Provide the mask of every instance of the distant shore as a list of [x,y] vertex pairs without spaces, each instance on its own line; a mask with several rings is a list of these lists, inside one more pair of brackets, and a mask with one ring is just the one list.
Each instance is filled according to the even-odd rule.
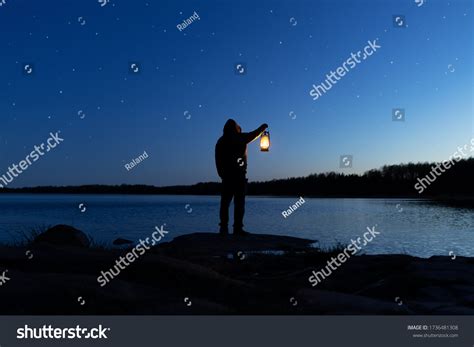
[[[202,192],[191,189],[187,190],[178,189],[174,190],[169,187],[161,187],[137,185],[103,186],[76,186],[19,188],[9,189],[11,188],[0,189],[0,197],[4,194],[41,194],[64,195],[144,195],[148,196],[153,195],[186,196],[220,196],[220,183],[211,183],[217,187],[211,192],[204,191]],[[381,194],[360,194],[356,195],[332,194],[258,194],[250,192],[246,195],[253,197],[270,198],[292,198],[296,197],[327,199],[337,198],[340,199],[405,199],[425,201],[428,203],[435,203],[453,207],[470,208],[474,208],[474,196],[466,195],[435,195],[431,196],[427,195],[420,196],[419,194],[406,195],[400,194],[395,195]]]
[[[80,194],[103,195],[107,194],[114,195],[178,195],[213,196],[220,195],[220,182],[209,182],[186,186],[172,186],[160,187],[149,185],[92,185],[70,186],[45,186],[14,188],[6,188],[0,189],[0,194]],[[445,194],[421,195],[416,193],[410,194],[390,194],[384,193],[358,194],[328,193],[316,194],[300,194],[305,197],[312,198],[399,198],[427,200],[440,200],[467,201],[474,200],[474,195],[466,194]],[[246,194],[250,196],[275,197],[293,197],[299,194],[290,193],[259,193],[251,191]],[[213,189],[198,189],[201,184]],[[256,182],[250,182],[249,185],[259,184]]]
[[[439,199],[445,201],[465,202],[474,200],[474,186],[471,181],[474,176],[474,158],[462,159],[454,166],[437,177],[426,179],[427,175],[431,172],[433,166],[439,167],[440,163],[413,163],[382,166],[380,169],[373,169],[361,174],[349,174],[334,172],[319,173],[301,177],[293,177],[269,180],[261,182],[257,181],[248,183],[248,195],[257,196],[286,196],[356,198],[414,198]],[[44,186],[20,188],[13,188],[4,187],[0,189],[0,193],[96,194],[124,194],[197,195],[220,195],[221,186],[219,182],[202,182],[191,185],[157,186],[140,184],[60,186]],[[421,193],[415,187],[421,184],[424,188]]]
[[[458,200],[474,199],[474,186],[471,179],[474,175],[474,158],[461,159],[456,165],[445,171],[439,176],[428,176],[433,167],[438,167],[441,163],[414,163],[390,165],[386,165],[378,169],[371,169],[362,174],[350,174],[335,172],[318,173],[306,176],[275,179],[261,182],[248,182],[248,195],[269,196],[337,197],[366,197],[429,198],[446,198]],[[132,185],[126,184],[114,185],[48,186],[11,189],[7,187],[0,189],[0,193],[11,193],[15,192],[36,193],[103,194],[155,194],[190,195],[218,195],[220,191],[220,182],[202,182],[191,185],[179,185],[158,187],[151,185]],[[420,185],[425,188],[421,191],[415,188]]]

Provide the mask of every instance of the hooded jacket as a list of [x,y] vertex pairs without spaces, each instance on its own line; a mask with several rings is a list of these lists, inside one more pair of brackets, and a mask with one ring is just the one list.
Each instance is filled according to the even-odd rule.
[[215,149],[215,161],[218,174],[222,179],[233,178],[245,178],[247,167],[247,144],[255,140],[265,129],[263,125],[251,132],[242,134],[241,129],[233,119],[229,119],[225,124],[223,130],[223,134],[217,142]]

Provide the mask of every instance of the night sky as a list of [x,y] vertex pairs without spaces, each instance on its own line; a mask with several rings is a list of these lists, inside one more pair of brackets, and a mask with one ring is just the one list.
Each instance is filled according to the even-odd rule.
[[[0,176],[8,171],[9,165],[20,162],[38,145],[46,141],[50,133],[59,131],[64,142],[43,156],[12,182],[9,187],[48,185],[111,184],[150,184],[157,185],[186,184],[218,180],[214,164],[214,147],[227,118],[235,118],[246,132],[264,123],[268,123],[272,144],[269,152],[259,152],[258,141],[249,145],[249,180],[263,180],[330,171],[359,173],[388,164],[445,160],[474,136],[473,113],[473,2],[469,0],[289,1],[187,1],[103,0],[102,4],[95,0],[3,0],[0,10],[0,89]],[[349,72],[317,101],[309,95],[313,85],[320,83],[349,57],[375,39],[382,48]],[[145,151],[149,156],[130,171],[123,167]],[[340,168],[340,155],[353,155],[353,168]],[[405,121],[392,121],[392,113],[395,108],[405,109]],[[200,17],[181,31],[176,27],[195,13]],[[401,16],[404,21],[401,27],[394,25],[394,16]],[[240,62],[246,67],[240,75],[235,67]]]

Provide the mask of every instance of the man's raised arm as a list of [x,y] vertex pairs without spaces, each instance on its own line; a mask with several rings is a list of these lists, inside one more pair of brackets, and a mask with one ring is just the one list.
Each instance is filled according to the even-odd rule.
[[247,144],[253,141],[259,137],[264,130],[268,128],[268,125],[265,123],[258,128],[253,131],[246,133],[242,133],[245,139],[245,141]]

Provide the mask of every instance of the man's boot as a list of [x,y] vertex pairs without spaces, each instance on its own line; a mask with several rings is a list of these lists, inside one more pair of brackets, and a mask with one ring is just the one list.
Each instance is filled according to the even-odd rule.
[[227,236],[229,234],[228,227],[226,226],[222,226],[221,224],[220,228],[219,233],[221,236]]

